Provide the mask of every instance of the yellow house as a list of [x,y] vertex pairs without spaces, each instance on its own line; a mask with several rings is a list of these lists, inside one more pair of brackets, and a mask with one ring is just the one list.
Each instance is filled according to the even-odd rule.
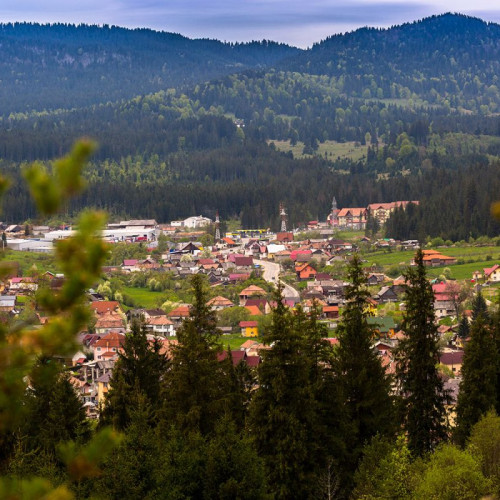
[[256,321],[241,321],[239,324],[241,331],[242,336],[249,337],[257,337],[258,335],[258,322]]
[[108,393],[109,389],[109,383],[111,376],[112,375],[108,372],[99,377],[96,381],[97,381],[97,395],[98,403],[100,404],[104,404],[106,395]]

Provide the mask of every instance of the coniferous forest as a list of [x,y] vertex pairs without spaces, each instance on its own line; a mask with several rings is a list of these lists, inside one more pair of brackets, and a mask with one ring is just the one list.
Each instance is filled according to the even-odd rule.
[[[341,208],[400,199],[420,200],[420,205],[410,212],[395,213],[387,227],[387,235],[397,238],[440,237],[454,241],[498,234],[499,225],[490,218],[490,206],[499,190],[500,129],[498,75],[499,25],[460,15],[447,14],[388,29],[363,29],[325,39],[306,51],[267,41],[244,44],[225,44],[211,40],[190,40],[180,35],[109,27],[61,25],[3,24],[0,31],[1,48],[0,65],[4,68],[0,96],[0,168],[12,179],[13,188],[7,196],[3,218],[9,222],[21,222],[38,216],[20,180],[24,163],[39,160],[48,164],[84,135],[100,143],[87,172],[88,191],[68,207],[68,217],[88,206],[107,209],[112,216],[148,217],[166,221],[198,213],[239,219],[244,226],[276,227],[276,205],[285,201],[293,224],[326,217],[333,195]],[[360,155],[339,155],[336,148],[347,144],[362,151]],[[291,153],[298,144],[303,154]]]

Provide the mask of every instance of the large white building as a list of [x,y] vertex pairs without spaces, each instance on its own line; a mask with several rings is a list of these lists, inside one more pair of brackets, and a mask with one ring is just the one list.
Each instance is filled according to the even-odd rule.
[[186,219],[183,221],[183,225],[185,228],[189,228],[193,229],[197,228],[204,227],[213,223],[214,222],[210,219],[201,215],[200,216],[196,216],[190,217]]

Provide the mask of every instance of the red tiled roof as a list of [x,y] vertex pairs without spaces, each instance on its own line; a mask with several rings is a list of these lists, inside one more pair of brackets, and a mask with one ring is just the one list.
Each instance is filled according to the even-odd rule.
[[257,321],[241,321],[238,325],[242,328],[251,328],[259,326]]
[[119,306],[119,302],[115,301],[95,301],[90,304],[90,306],[94,312],[98,314],[102,314],[110,312],[115,310],[120,307]]

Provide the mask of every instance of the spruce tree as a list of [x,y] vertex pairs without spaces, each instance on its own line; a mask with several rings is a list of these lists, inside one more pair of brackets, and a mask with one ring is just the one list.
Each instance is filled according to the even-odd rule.
[[46,453],[51,454],[55,457],[58,443],[69,440],[83,440],[89,437],[89,429],[84,408],[80,399],[76,393],[67,373],[63,373],[59,364],[53,360],[47,358],[43,358],[38,360],[30,376],[30,386],[27,392],[25,400],[26,409],[24,425],[21,426],[21,436],[27,437],[24,441],[30,449],[43,449]]
[[152,418],[156,419],[158,410],[160,406],[160,392],[161,380],[165,374],[168,366],[168,359],[161,351],[161,345],[158,338],[151,342],[147,337],[147,331],[142,323],[136,320],[132,322],[130,333],[126,334],[123,351],[119,353],[119,358],[115,365],[110,383],[111,388],[107,395],[100,424],[105,425],[111,424],[117,429],[122,430],[126,428],[130,421],[131,414],[134,410],[134,401],[139,400],[129,397],[133,393],[143,395],[151,409]]
[[458,329],[458,337],[464,341],[468,336],[469,338],[470,330],[469,321],[465,315],[463,315],[460,321]]
[[213,432],[218,419],[226,412],[228,397],[224,364],[219,361],[218,356],[221,351],[221,346],[219,342],[220,331],[217,327],[215,313],[206,305],[207,295],[202,277],[196,274],[192,280],[194,299],[189,318],[185,320],[177,333],[178,345],[173,347],[171,365],[165,377],[163,387],[163,423],[168,426],[174,425],[184,432],[200,432],[203,436]]
[[415,256],[416,268],[408,270],[404,275],[408,284],[405,300],[406,307],[403,317],[402,328],[406,337],[401,340],[395,353],[396,361],[396,375],[400,394],[402,398],[402,421],[404,429],[408,436],[408,446],[413,455],[421,456],[430,451],[447,436],[446,405],[450,400],[443,386],[444,383],[437,370],[439,359],[438,334],[433,304],[434,297],[431,285],[427,279],[422,253],[420,249]]
[[276,306],[273,310],[271,327],[264,333],[263,341],[271,347],[263,353],[263,362],[258,371],[259,385],[253,400],[250,414],[251,430],[255,437],[258,453],[265,461],[268,472],[268,481],[276,499],[301,498],[308,498],[316,486],[315,474],[317,461],[316,448],[316,436],[312,435],[315,428],[316,407],[309,379],[309,363],[302,353],[303,345],[302,331],[294,327],[293,317],[282,302],[282,289],[279,288],[275,296]]
[[455,430],[455,438],[459,445],[464,446],[473,426],[479,421],[481,417],[496,406],[497,390],[496,386],[497,366],[498,362],[495,342],[491,330],[486,323],[484,316],[480,314],[473,322],[471,328],[471,338],[466,347],[461,371],[462,377],[457,405],[457,426]]
[[481,313],[485,319],[489,318],[488,314],[488,310],[486,302],[480,290],[475,296],[472,301],[472,318],[473,322]]
[[[360,258],[355,254],[349,266],[347,279],[350,283],[346,290],[345,303],[342,320],[337,330],[339,344],[335,352],[334,369],[351,431],[344,436],[346,449],[350,451],[345,464],[348,477],[355,471],[362,456],[363,447],[376,435],[387,436],[394,430],[394,404],[391,395],[391,380],[387,375],[373,346],[374,330],[368,323],[368,305],[367,300],[370,296]],[[348,483],[351,478],[347,477]]]

